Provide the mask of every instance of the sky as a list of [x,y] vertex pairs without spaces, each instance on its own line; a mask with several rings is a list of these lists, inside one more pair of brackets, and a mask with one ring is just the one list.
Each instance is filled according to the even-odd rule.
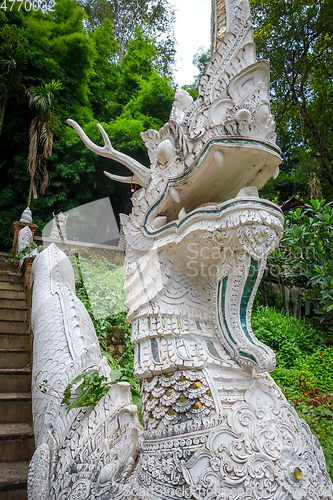
[[178,43],[176,47],[177,51],[177,57],[174,74],[175,81],[181,86],[187,84],[191,84],[199,70],[192,64],[193,56],[197,53],[200,47],[206,49],[210,48],[210,29],[211,7],[211,0],[169,0],[170,5],[176,6],[176,22],[174,26],[175,37]]

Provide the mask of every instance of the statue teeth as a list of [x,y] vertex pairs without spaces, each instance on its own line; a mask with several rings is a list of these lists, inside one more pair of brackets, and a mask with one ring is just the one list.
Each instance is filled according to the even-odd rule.
[[214,158],[217,163],[220,167],[223,167],[224,160],[224,156],[222,152],[220,151],[216,151],[214,155]]
[[180,211],[178,215],[178,219],[180,220],[184,218],[187,215],[184,206]]
[[156,217],[152,224],[155,229],[157,229],[161,227],[167,223],[167,216],[160,216]]
[[180,197],[179,193],[176,189],[172,187],[171,189],[170,187],[170,194],[173,199],[176,203],[179,203],[180,199]]

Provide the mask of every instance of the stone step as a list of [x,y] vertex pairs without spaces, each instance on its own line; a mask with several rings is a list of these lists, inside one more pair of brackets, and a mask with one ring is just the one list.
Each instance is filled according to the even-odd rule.
[[11,490],[0,491],[0,500],[27,500],[27,491],[26,487],[23,488]]
[[12,299],[14,298],[9,299],[5,298],[5,299],[0,298],[0,310],[1,308],[12,309],[27,309],[27,303],[25,298],[23,299]]
[[8,260],[13,258],[13,253],[9,252],[0,252],[0,261],[3,260]]
[[0,500],[27,500],[27,481],[29,466],[29,462],[28,461],[24,462],[20,462],[0,463]]
[[13,282],[12,282],[7,276],[5,280],[2,280],[0,276],[0,290],[17,291],[23,291],[23,284],[22,280]]
[[27,423],[32,421],[32,401],[31,394],[27,393],[16,393],[0,393],[0,423]]
[[22,291],[17,290],[19,291],[13,290],[15,291],[7,290],[0,290],[0,301],[1,299],[10,300],[22,300],[26,301],[26,293]]
[[13,282],[22,283],[22,278],[21,274],[17,271],[7,270],[0,270],[0,281],[8,281]]
[[0,458],[1,462],[14,462],[27,461],[31,459],[35,448],[34,443],[34,434],[32,425],[27,423],[4,423],[0,425]]
[[20,349],[0,349],[0,369],[11,369],[24,368],[29,366],[29,351]]
[[11,261],[3,260],[4,259],[0,260],[0,271],[4,269],[13,270],[13,271],[17,269]]
[[25,392],[29,393],[31,390],[31,371],[23,369],[0,369],[0,384],[1,392],[5,393],[20,392]]
[[12,335],[21,334],[27,334],[28,332],[28,324],[26,320],[22,321],[1,321],[0,319],[0,334],[14,334]]
[[28,333],[24,335],[12,334],[1,334],[0,332],[0,349],[21,349],[28,350],[30,345],[30,336]]
[[27,321],[28,317],[27,310],[14,309],[6,308],[1,308],[0,306],[0,322],[3,321]]
[[10,267],[3,268],[1,269],[0,267],[0,276],[4,275],[4,276],[8,275],[9,276],[21,276],[21,273],[18,267],[14,266],[10,266]]

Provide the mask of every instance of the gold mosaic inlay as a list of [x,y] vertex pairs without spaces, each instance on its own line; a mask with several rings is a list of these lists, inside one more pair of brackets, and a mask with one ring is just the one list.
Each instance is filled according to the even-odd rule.
[[226,9],[225,0],[216,0],[216,23],[217,21],[216,30],[216,48],[217,50],[219,46],[224,38],[226,30]]

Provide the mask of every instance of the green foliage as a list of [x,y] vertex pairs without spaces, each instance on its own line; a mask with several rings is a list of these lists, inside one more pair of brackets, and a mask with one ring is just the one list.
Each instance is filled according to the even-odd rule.
[[125,309],[124,304],[126,297],[126,293],[124,290],[124,272],[123,265],[117,265],[110,259],[97,255],[87,257],[83,256],[78,257],[76,262],[80,269],[81,276],[87,293],[89,298],[90,306],[94,313],[94,317],[99,318],[103,318],[115,315]]
[[[119,175],[129,175],[126,167],[94,154],[86,148],[73,129],[66,124],[66,119],[71,118],[79,122],[95,142],[100,143],[101,138],[95,123],[103,123],[115,148],[134,157],[143,164],[149,165],[149,158],[140,133],[149,128],[159,129],[167,121],[171,108],[175,89],[168,78],[161,76],[157,46],[146,24],[138,18],[124,54],[120,57],[120,49],[115,35],[119,26],[113,26],[109,19],[88,28],[85,12],[76,0],[58,0],[54,11],[44,14],[39,11],[21,12],[8,10],[0,17],[0,61],[14,61],[0,72],[0,104],[2,129],[0,151],[0,245],[5,249],[11,246],[11,225],[25,209],[29,191],[30,177],[27,168],[27,160],[29,149],[29,128],[33,118],[29,105],[28,90],[35,89],[36,94],[46,97],[53,81],[61,82],[63,86],[57,94],[57,105],[51,114],[57,126],[53,139],[52,156],[47,158],[46,165],[50,183],[44,195],[39,195],[37,200],[32,200],[32,212],[40,234],[45,224],[52,219],[52,214],[66,211],[94,200],[110,196],[115,215],[131,211],[130,186],[106,180],[103,171],[107,170]],[[162,18],[169,11],[166,2],[147,2],[156,9],[151,14],[158,23],[159,7]],[[9,66],[12,73],[6,73]]]
[[[141,408],[141,402],[139,382],[133,375],[134,365],[134,346],[130,339],[130,327],[126,322],[126,318],[127,312],[123,310],[111,316],[99,319],[95,319],[94,312],[87,294],[85,282],[83,278],[81,263],[83,259],[76,256],[73,262],[73,255],[72,262],[77,266],[78,272],[78,279],[76,282],[76,293],[78,297],[84,304],[93,322],[100,345],[103,354],[107,359],[111,368],[111,378],[113,383],[124,381],[129,383],[132,395],[133,403],[137,405],[139,409],[139,416],[142,423]],[[112,358],[105,345],[106,333],[111,326],[121,326],[125,333],[124,337],[125,349],[122,366],[120,366],[118,361]],[[102,290],[109,290],[113,294],[114,281],[111,274],[104,278]],[[93,261],[91,274],[95,273],[95,266],[100,264],[102,269],[107,268],[110,264],[102,261],[107,259],[100,257],[96,257]],[[118,272],[123,274],[123,269],[121,266]],[[87,267],[89,261],[86,261]]]
[[175,41],[173,33],[173,23],[175,20],[174,7],[169,4],[167,0],[132,0],[82,0],[82,4],[88,16],[88,20],[89,26],[93,29],[104,25],[108,22],[113,24],[114,28],[114,33],[119,49],[120,62],[130,50],[131,39],[135,38],[135,33],[138,25],[144,34],[155,41],[156,48],[159,55],[157,61],[159,67],[162,74],[170,74],[175,54]]
[[51,82],[44,84],[46,85],[41,85],[31,89],[30,94],[30,98],[33,103],[37,108],[43,112],[52,106],[55,99],[55,94],[63,88],[63,84],[56,80],[52,79]]
[[332,245],[333,233],[333,210],[330,203],[326,204],[325,200],[312,200],[303,211],[299,208],[294,212],[290,212],[286,218],[285,223],[284,235],[280,243],[280,247],[269,256],[268,266],[271,270],[273,275],[279,277],[284,285],[293,285],[306,288],[308,292],[305,297],[317,304],[315,313],[320,317],[320,321],[333,321],[333,249]]
[[325,349],[325,344],[322,335],[309,324],[294,317],[290,317],[272,308],[266,307],[259,307],[254,314],[251,321],[253,329],[260,340],[271,347],[276,352],[277,366],[289,368],[294,366],[295,359],[302,358],[303,355],[311,355],[319,349]]
[[[102,397],[106,395],[110,388],[110,384],[106,384],[107,380],[106,376],[99,376],[99,371],[95,369],[91,369],[76,377],[66,388],[64,392],[64,397],[61,404],[68,404],[67,414],[71,409],[89,406],[95,407]],[[72,396],[72,388],[82,379],[82,383],[75,389],[74,394],[78,393],[75,398],[70,403],[69,400]]]
[[325,334],[316,330],[307,322],[288,316],[269,307],[258,307],[252,315],[252,324],[253,330],[258,339],[271,347],[276,352],[277,366],[272,376],[290,402],[295,408],[299,416],[305,419],[312,431],[318,438],[322,446],[326,458],[328,471],[333,478],[333,395],[332,391],[333,383],[333,348],[325,346],[324,340]]
[[33,250],[37,249],[39,253],[43,251],[45,247],[41,245],[36,244],[35,242],[31,242],[31,243],[22,249],[15,255],[10,259],[13,264],[17,266],[18,266],[19,263],[21,259],[22,259],[32,252]]
[[[294,192],[308,200],[316,186],[320,188],[327,199],[333,199],[333,168],[332,164],[333,154],[333,47],[331,41],[333,33],[333,0],[317,2],[305,0],[296,0],[289,2],[282,0],[250,0],[255,29],[255,40],[259,55],[270,60],[271,72],[271,91],[272,109],[276,119],[278,140],[283,153],[284,161],[281,168],[288,175],[290,187],[294,185]],[[285,201],[289,198],[280,190],[279,201]]]

